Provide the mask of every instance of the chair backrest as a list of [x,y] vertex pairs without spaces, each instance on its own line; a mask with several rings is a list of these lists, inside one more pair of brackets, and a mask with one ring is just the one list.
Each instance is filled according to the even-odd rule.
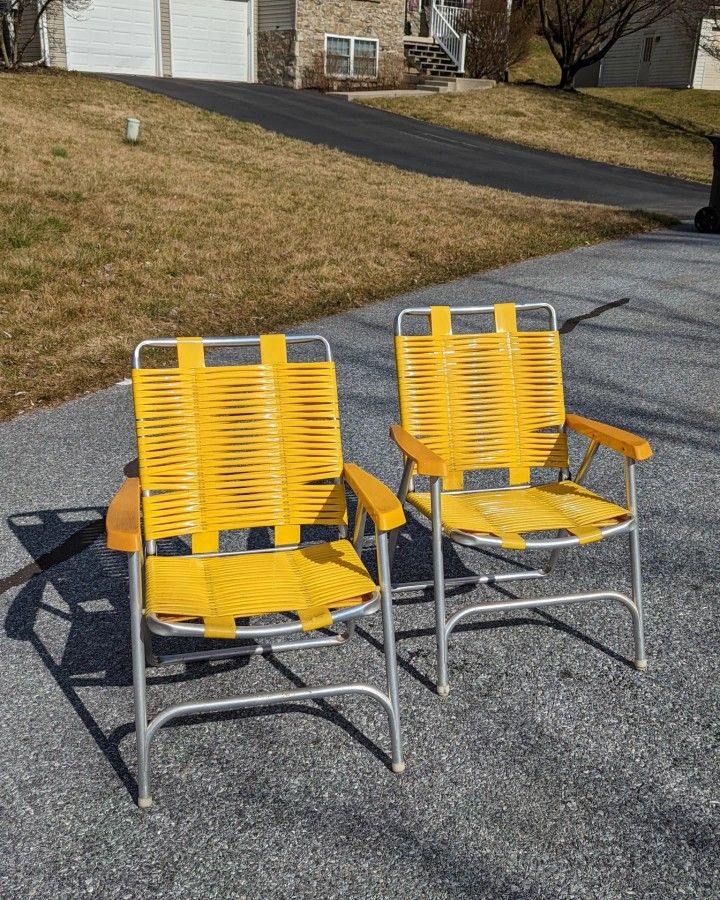
[[[335,368],[324,338],[271,335],[257,338],[217,339],[185,338],[143,342],[136,350],[132,375],[141,488],[143,492],[143,527],[146,540],[192,535],[192,552],[217,552],[221,531],[274,525],[276,544],[298,544],[301,525],[343,525],[347,520],[344,491],[339,481],[343,468]],[[205,367],[205,346],[259,345],[260,360],[256,364]],[[140,368],[140,350],[149,346],[177,346],[177,368]],[[287,362],[287,343],[319,341],[328,349],[325,362]]]
[[[550,311],[554,326],[554,310],[546,304],[502,304],[491,307],[462,308],[436,307],[403,311],[396,322],[396,353],[402,426],[447,461],[450,474],[442,481],[444,489],[463,489],[465,472],[487,469],[508,469],[510,484],[529,482],[531,467],[566,467],[568,463],[566,435],[559,430],[565,419],[558,331],[554,328],[546,331],[517,331],[517,310],[542,307]],[[495,332],[452,334],[452,316],[494,312]],[[409,314],[429,317],[430,333],[425,335],[402,334],[402,320]]]

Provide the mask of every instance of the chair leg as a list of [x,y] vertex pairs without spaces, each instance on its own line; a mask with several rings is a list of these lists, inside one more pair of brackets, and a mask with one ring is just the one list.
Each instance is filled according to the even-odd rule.
[[138,552],[130,554],[129,564],[130,614],[135,722],[138,764],[138,806],[145,809],[152,804],[149,786],[149,750],[147,734],[146,676],[145,672],[146,660],[145,655],[146,649],[143,637],[142,584],[142,555]]
[[448,638],[446,632],[446,613],[441,514],[441,482],[438,477],[431,481],[432,546],[437,651],[437,692],[439,696],[446,697],[449,693],[447,657],[448,653]]
[[629,534],[630,568],[631,572],[632,599],[637,611],[637,616],[633,617],[633,624],[635,651],[634,665],[637,670],[644,671],[647,667],[644,642],[644,623],[642,599],[642,583],[636,487],[635,476],[635,464],[633,460],[625,459],[626,495],[628,506],[634,518],[634,525]]
[[[404,507],[407,495],[412,482],[414,467],[413,460],[407,459],[404,468],[402,477],[397,496],[402,506]],[[389,556],[391,569],[393,563],[401,528],[395,528],[389,535]]]
[[644,621],[642,603],[642,582],[639,537],[637,522],[629,535],[630,563],[631,572],[632,598],[637,610],[637,617],[633,619],[635,654],[634,664],[636,669],[643,671],[647,669],[647,660],[645,655],[644,636]]
[[157,666],[161,665],[161,661],[154,650],[152,642],[152,635],[143,616],[141,622],[143,642],[145,651],[145,656],[146,666]]
[[393,772],[400,773],[405,770],[400,725],[397,663],[395,638],[388,536],[387,532],[379,532],[377,536],[378,569],[381,593],[384,651],[387,679],[387,687],[393,713],[391,720],[390,735]]

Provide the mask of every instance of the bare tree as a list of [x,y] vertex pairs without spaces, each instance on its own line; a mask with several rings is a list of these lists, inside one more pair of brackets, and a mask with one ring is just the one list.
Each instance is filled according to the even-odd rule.
[[526,56],[536,20],[536,3],[516,0],[509,11],[507,0],[470,0],[459,19],[459,28],[467,35],[465,71],[469,77],[500,80],[511,66],[520,61]]
[[578,71],[601,60],[620,38],[634,33],[676,12],[686,0],[539,0],[540,23],[545,37],[553,54],[561,69],[561,77],[558,87],[572,90],[573,80]]
[[[63,0],[0,0],[0,68],[11,70],[16,69],[23,65],[24,57],[37,35],[45,14],[54,6],[62,7]],[[84,10],[91,4],[92,0],[64,0],[66,8],[70,10]]]
[[686,33],[693,42],[697,42],[697,46],[713,59],[720,61],[720,8],[707,0],[687,0],[679,6],[678,16]]

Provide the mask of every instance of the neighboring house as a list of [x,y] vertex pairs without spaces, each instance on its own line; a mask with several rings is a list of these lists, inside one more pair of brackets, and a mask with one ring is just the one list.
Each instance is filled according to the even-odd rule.
[[[411,54],[420,41],[422,64],[430,74],[460,74],[463,60],[458,51],[465,43],[444,20],[441,43],[450,45],[450,56],[430,37],[417,37],[420,0],[90,0],[76,5],[69,1],[52,5],[46,15],[34,53],[25,60],[42,58],[49,65],[81,71],[266,83],[296,87],[317,82],[317,73],[338,82],[388,80],[388,72],[406,74],[406,48]],[[421,0],[428,10],[441,0]],[[415,31],[415,38],[406,37],[406,31]],[[458,11],[449,9],[447,18]]]
[[720,90],[720,63],[708,55],[700,45],[701,28],[703,36],[709,34],[715,27],[714,20],[707,18],[699,22],[695,36],[690,35],[686,27],[676,18],[668,17],[634,34],[621,38],[607,54],[600,63],[580,71],[575,79],[575,87],[599,86],[604,87],[645,86],[676,88],[686,88],[690,87],[716,90]]
[[[41,58],[42,54],[42,49],[40,33],[36,32],[32,34],[34,22],[35,14],[31,15],[28,11],[28,15],[23,18],[18,37],[18,43],[20,47],[23,47],[30,37],[30,41],[25,51],[25,58],[29,60],[37,60]],[[0,1],[0,8],[2,4]]]

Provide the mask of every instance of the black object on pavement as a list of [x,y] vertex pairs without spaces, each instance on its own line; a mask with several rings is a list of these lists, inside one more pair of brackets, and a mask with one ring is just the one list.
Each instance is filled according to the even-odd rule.
[[698,231],[705,233],[720,233],[720,133],[707,136],[714,148],[713,165],[713,178],[711,186],[709,205],[702,208],[695,215],[695,226]]

